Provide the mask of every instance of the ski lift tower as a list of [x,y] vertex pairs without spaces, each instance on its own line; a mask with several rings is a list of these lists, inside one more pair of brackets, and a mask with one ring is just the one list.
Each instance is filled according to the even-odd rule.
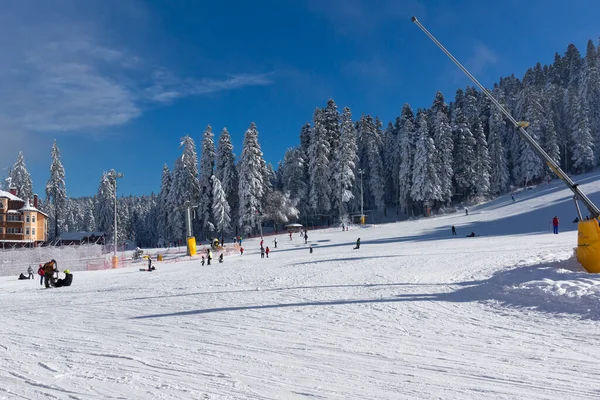
[[[593,273],[600,273],[600,227],[599,223],[600,211],[596,205],[579,189],[578,184],[574,183],[571,179],[528,133],[525,129],[529,124],[524,121],[519,122],[494,98],[490,91],[485,88],[414,16],[410,19],[467,75],[488,98],[506,117],[514,126],[523,139],[531,146],[536,153],[546,164],[567,186],[574,194],[573,198],[579,219],[578,226],[578,244],[576,252],[578,260],[587,271]],[[583,219],[579,206],[577,201],[581,201],[589,211],[589,220]]]
[[199,205],[192,205],[190,201],[186,200],[183,205],[176,210],[185,210],[186,239],[187,247],[187,256],[193,256],[197,253],[195,236],[193,236],[192,225],[192,209],[197,208]]

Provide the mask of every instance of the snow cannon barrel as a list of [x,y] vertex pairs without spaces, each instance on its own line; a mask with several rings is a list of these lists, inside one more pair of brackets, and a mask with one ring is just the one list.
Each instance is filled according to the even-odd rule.
[[578,222],[578,245],[576,251],[577,261],[590,273],[600,273],[600,228],[599,221],[595,219],[591,219]]

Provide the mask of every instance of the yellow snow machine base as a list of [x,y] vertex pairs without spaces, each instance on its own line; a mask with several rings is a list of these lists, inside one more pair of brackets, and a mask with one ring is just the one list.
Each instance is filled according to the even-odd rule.
[[576,251],[577,259],[582,266],[590,273],[600,273],[600,226],[598,220],[594,219],[582,221],[578,222],[578,245]]

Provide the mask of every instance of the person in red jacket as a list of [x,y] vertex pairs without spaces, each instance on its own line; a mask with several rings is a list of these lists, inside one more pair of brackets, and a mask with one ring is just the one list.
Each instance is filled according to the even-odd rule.
[[558,232],[559,220],[557,216],[555,216],[552,221],[553,228],[553,232],[554,234],[558,234]]
[[269,254],[270,250],[268,246],[267,246],[265,250],[266,256],[266,258],[269,258]]

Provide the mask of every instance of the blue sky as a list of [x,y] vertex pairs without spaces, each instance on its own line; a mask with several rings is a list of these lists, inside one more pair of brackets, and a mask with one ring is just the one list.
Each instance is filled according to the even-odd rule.
[[37,193],[42,194],[47,180],[52,140],[57,139],[66,173],[68,196],[95,195],[102,172],[114,168],[126,175],[119,183],[119,193],[136,195],[159,191],[163,163],[171,165],[180,154],[179,139],[189,133],[199,144],[208,123],[217,136],[226,125],[238,155],[245,131],[253,120],[259,128],[259,138],[266,160],[276,165],[287,148],[297,144],[300,127],[311,119],[314,109],[333,97],[339,108],[348,105],[356,118],[362,113],[377,115],[386,123],[395,118],[406,101],[415,108],[429,106],[437,89],[451,99],[456,89],[470,83],[409,19],[414,15],[487,86],[513,72],[519,77],[538,61],[551,64],[555,51],[563,54],[570,42],[584,52],[588,38],[598,41],[600,4],[597,0],[562,1],[558,0],[501,1],[337,0],[175,1],[89,0],[22,0],[0,4],[0,169],[14,164],[18,151],[23,151]]

